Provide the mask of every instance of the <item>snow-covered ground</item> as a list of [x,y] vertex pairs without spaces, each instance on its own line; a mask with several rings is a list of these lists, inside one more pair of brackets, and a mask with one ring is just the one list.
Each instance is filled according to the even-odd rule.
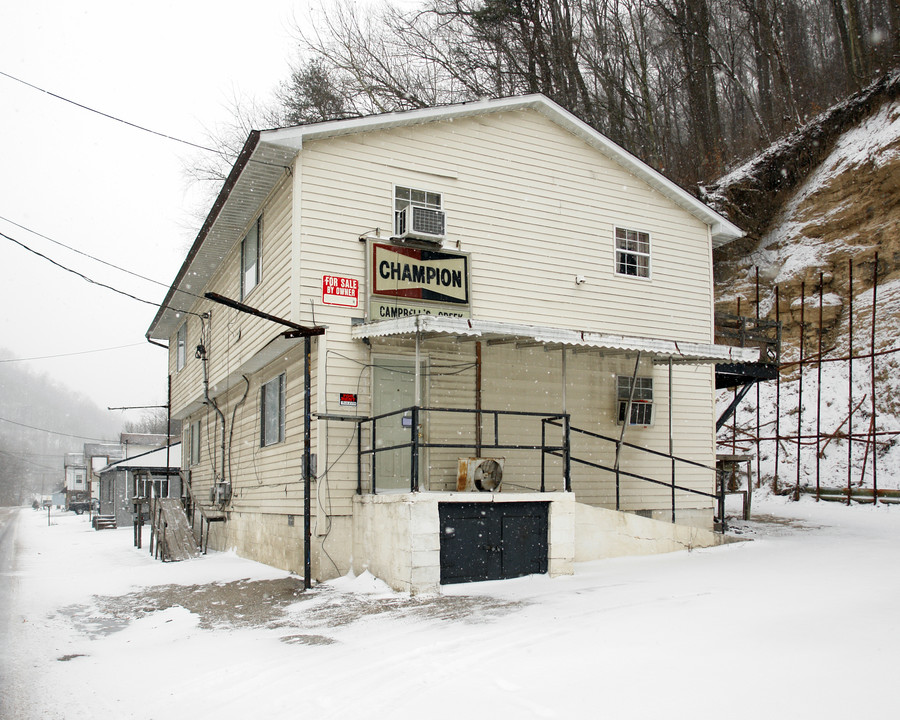
[[297,578],[228,553],[213,553],[192,561],[163,564],[133,546],[131,529],[94,532],[85,516],[46,513],[22,510],[18,533],[19,559],[15,572],[1,580],[14,588],[14,613],[8,637],[4,637],[0,714],[5,718],[217,718],[429,718],[801,718],[897,718],[896,682],[900,659],[900,507],[843,506],[759,495],[754,500],[755,521],[734,524],[742,537],[753,539],[714,549],[580,564],[571,578],[530,577],[504,582],[449,586],[439,596],[413,597],[392,593],[372,576],[346,577],[299,594]]

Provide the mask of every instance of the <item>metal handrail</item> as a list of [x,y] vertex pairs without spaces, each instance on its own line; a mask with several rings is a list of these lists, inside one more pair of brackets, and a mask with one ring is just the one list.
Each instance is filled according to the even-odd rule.
[[707,470],[719,475],[719,470],[696,461],[640,446],[578,427],[569,427],[568,432],[574,433],[630,448],[644,453],[671,460],[671,478],[668,482],[623,470],[619,468],[614,468],[573,456],[570,461],[615,474],[616,492],[616,510],[620,510],[620,477],[625,476],[671,489],[671,504],[672,522],[675,523],[675,490],[712,499],[717,501],[717,512],[720,523],[724,528],[724,493],[719,482],[719,493],[710,493],[676,484],[676,476],[675,463],[679,462],[695,467]]
[[[550,454],[564,458],[563,476],[565,491],[571,491],[569,456],[569,437],[566,430],[569,425],[569,414],[526,411],[474,409],[462,408],[433,408],[411,406],[366,418],[357,419],[359,426],[357,451],[358,455],[357,472],[357,494],[362,494],[362,457],[368,455],[372,456],[371,479],[371,492],[377,495],[377,481],[376,458],[378,453],[410,448],[410,492],[419,491],[418,462],[420,450],[426,448],[461,449],[473,449],[479,452],[486,448],[492,450],[511,450],[542,451],[541,492],[545,491],[545,470],[543,455]],[[419,439],[420,416],[424,413],[463,413],[477,416],[480,424],[483,415],[493,416],[493,443],[477,442],[425,442]],[[532,417],[541,419],[542,425],[549,421],[563,421],[557,425],[563,429],[562,444],[547,444],[543,429],[541,444],[501,443],[499,422],[500,416]],[[410,441],[385,447],[376,447],[378,421],[407,413],[411,414]],[[370,421],[372,425],[370,446],[367,450],[362,447],[362,426]]]

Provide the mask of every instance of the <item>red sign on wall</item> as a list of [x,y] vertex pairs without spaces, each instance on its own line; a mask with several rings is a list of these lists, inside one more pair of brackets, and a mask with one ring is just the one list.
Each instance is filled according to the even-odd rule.
[[323,290],[322,300],[324,304],[353,308],[359,307],[359,284],[358,280],[350,278],[327,275],[323,275]]

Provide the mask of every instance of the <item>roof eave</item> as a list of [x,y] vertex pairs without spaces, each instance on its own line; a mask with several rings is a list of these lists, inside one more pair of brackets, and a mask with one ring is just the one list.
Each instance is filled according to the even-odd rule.
[[251,158],[253,153],[260,141],[260,131],[252,130],[219,193],[180,269],[166,295],[146,334],[147,339],[167,339],[167,334],[158,335],[154,334],[164,314],[171,309],[170,304],[175,294],[189,271],[190,267],[203,245],[205,239],[231,194],[237,182]]

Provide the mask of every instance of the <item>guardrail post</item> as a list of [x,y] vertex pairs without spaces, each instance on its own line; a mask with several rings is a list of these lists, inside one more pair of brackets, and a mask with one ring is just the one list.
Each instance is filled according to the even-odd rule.
[[541,418],[541,476],[540,491],[545,493],[545,469],[546,447],[546,425],[548,421],[547,418]]
[[371,489],[373,495],[377,494],[376,485],[376,455],[377,457],[376,449],[377,445],[376,438],[376,427],[377,419],[372,419],[371,442],[372,451],[371,456]]
[[361,496],[362,492],[362,422],[356,422],[357,442],[357,487],[356,494]]
[[564,435],[563,439],[564,443],[564,487],[566,492],[571,492],[571,475],[570,428],[570,414],[564,414]]
[[413,406],[412,411],[411,436],[412,443],[411,452],[411,492],[419,492],[419,406]]

